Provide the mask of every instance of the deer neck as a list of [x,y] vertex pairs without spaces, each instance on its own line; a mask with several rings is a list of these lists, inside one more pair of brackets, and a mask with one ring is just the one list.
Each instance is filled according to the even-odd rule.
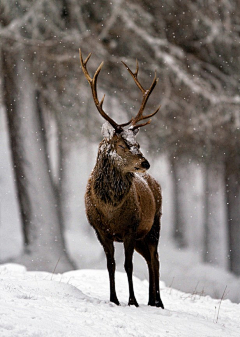
[[103,153],[99,152],[97,162],[94,171],[94,184],[93,188],[95,193],[104,203],[109,204],[116,206],[120,204],[128,194],[132,184],[133,177],[133,173],[123,173],[120,165],[117,165],[115,161],[109,153]]

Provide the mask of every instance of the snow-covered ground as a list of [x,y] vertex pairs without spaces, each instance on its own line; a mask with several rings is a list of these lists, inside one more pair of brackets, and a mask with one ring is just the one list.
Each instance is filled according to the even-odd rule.
[[128,292],[127,279],[124,273],[117,272],[116,277],[117,292],[121,303],[119,307],[109,302],[109,286],[107,272],[102,270],[78,270],[56,275],[43,272],[27,272],[24,266],[12,264],[0,265],[0,337],[7,337],[60,337],[129,336],[141,337],[145,336],[200,337],[238,337],[240,329],[240,305],[232,303],[228,300],[214,300],[209,297],[202,297],[193,293],[189,294],[165,287],[161,282],[161,294],[166,310],[147,306],[148,288],[148,282],[134,278],[134,284],[136,297],[139,303],[139,308],[127,306]]

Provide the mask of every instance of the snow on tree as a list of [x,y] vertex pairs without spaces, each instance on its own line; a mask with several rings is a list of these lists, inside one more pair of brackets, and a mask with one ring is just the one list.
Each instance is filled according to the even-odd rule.
[[12,65],[12,60],[9,56],[8,63],[6,57],[4,64],[4,75],[5,101],[12,147],[13,151],[13,160],[18,191],[18,195],[23,225],[25,249],[23,255],[16,260],[23,262],[31,271],[33,269],[54,271],[55,267],[60,271],[64,271],[72,269],[72,265],[66,253],[64,244],[63,231],[61,228],[61,220],[53,183],[49,173],[50,169],[48,159],[46,155],[45,143],[43,131],[42,117],[39,109],[37,92],[31,74],[31,67],[26,63],[27,57],[23,59],[19,58],[15,59],[15,66]]

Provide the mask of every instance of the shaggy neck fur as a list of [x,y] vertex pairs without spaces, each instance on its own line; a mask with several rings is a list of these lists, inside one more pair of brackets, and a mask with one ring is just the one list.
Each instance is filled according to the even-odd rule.
[[96,166],[94,170],[94,190],[97,196],[104,202],[110,204],[114,206],[118,205],[128,193],[132,185],[133,173],[129,172],[124,174],[121,170],[121,166],[116,161],[114,157],[107,151],[103,151],[99,150]]

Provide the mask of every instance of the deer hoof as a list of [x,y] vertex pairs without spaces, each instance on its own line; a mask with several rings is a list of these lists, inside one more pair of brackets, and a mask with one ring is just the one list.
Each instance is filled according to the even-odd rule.
[[128,305],[130,306],[131,305],[135,305],[136,307],[140,307],[139,306],[135,298],[130,298],[132,299],[129,299]]
[[110,302],[111,302],[119,306],[120,304],[117,298],[118,297],[113,297],[115,298],[110,298]]
[[163,310],[164,308],[164,306],[161,300],[160,301],[158,300],[154,301],[149,301],[148,305],[150,306],[161,307]]
[[164,309],[164,305],[163,305],[162,301],[156,301],[156,307],[162,307],[160,308]]

